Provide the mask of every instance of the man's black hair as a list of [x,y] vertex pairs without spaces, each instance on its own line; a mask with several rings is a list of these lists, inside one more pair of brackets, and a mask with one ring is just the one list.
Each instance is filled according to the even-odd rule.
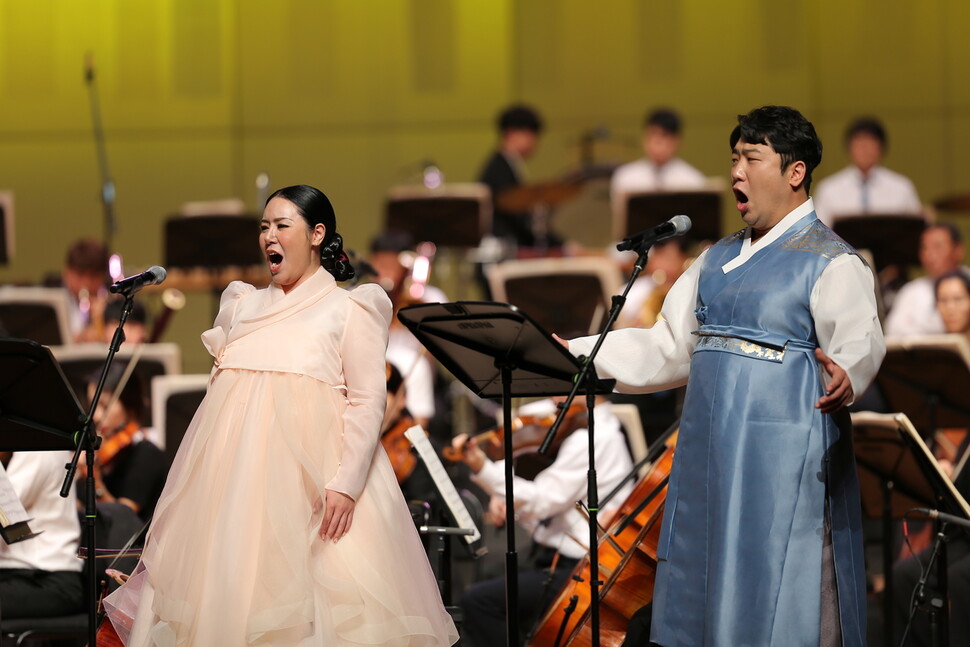
[[863,134],[871,136],[878,140],[884,153],[888,146],[888,138],[884,127],[880,121],[873,117],[862,117],[853,121],[846,130],[844,141],[847,146],[853,137],[859,134]]
[[667,108],[658,108],[648,113],[644,121],[644,128],[655,126],[672,135],[679,135],[682,127],[682,122],[680,117],[674,110]]
[[537,112],[529,106],[520,104],[512,106],[504,110],[500,115],[498,121],[498,127],[500,132],[504,132],[508,130],[528,130],[537,134],[541,133],[543,126],[542,120]]
[[812,172],[821,162],[822,154],[822,144],[812,124],[798,111],[791,107],[770,105],[755,109],[744,115],[738,115],[738,124],[732,132],[730,138],[730,146],[733,151],[739,139],[751,144],[767,145],[780,155],[782,173],[795,161],[805,162],[806,172],[803,184],[807,193],[811,190]]

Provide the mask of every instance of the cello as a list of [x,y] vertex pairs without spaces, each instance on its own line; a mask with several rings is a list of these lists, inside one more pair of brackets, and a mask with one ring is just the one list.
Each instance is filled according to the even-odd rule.
[[[648,457],[650,467],[621,506],[607,529],[602,530],[597,556],[600,575],[606,579],[599,590],[600,620],[600,644],[606,647],[618,647],[624,640],[630,619],[635,612],[651,602],[657,565],[657,551],[669,477],[675,453],[677,432],[674,426],[665,435]],[[527,647],[583,647],[592,644],[590,622],[591,602],[589,579],[590,573],[590,555],[588,554],[575,568],[568,582],[551,605],[533,632]]]

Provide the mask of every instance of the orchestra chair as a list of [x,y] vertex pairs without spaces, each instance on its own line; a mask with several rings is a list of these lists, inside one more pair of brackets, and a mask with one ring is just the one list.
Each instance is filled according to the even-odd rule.
[[[29,644],[38,641],[61,641],[74,640],[80,646],[86,641],[88,629],[88,616],[86,611],[62,616],[4,619],[0,607],[0,647]],[[121,549],[127,544],[130,538],[144,529],[144,524],[128,506],[114,502],[99,502],[97,506],[96,535],[98,549]],[[130,557],[123,558],[111,567],[130,575],[136,564],[141,549],[136,549]],[[113,559],[98,559],[99,583],[106,578],[104,571]],[[87,589],[88,564],[85,560],[83,574],[85,586],[85,609],[87,609],[87,596],[91,594]],[[109,592],[117,588],[117,584],[111,578],[107,578]],[[83,510],[78,515],[83,525]]]
[[[153,401],[149,394],[150,386],[153,378],[158,375],[176,375],[181,373],[182,367],[180,347],[174,343],[147,344],[136,345],[123,344],[115,356],[113,362],[129,362],[137,353],[138,359],[134,370],[141,380],[144,393],[148,400],[144,415],[141,422],[143,427],[149,427],[152,421]],[[52,353],[58,362],[80,402],[87,403],[87,386],[88,378],[101,370],[108,352],[108,345],[100,343],[85,343],[66,346],[51,346]],[[149,437],[156,445],[159,438]]]
[[[635,404],[629,403],[612,403],[611,408],[612,412],[619,420],[626,435],[634,464],[638,463],[647,456],[648,448],[640,416],[639,410]],[[642,478],[650,467],[646,463],[638,469],[638,476]]]
[[69,324],[69,298],[67,290],[59,288],[1,286],[0,291],[0,336],[29,339],[43,345],[56,345],[71,344],[73,340]]
[[152,426],[162,440],[160,446],[165,452],[171,465],[183,437],[196,411],[204,398],[210,374],[170,374],[153,377],[151,384],[151,397],[154,404]]
[[514,305],[529,315],[547,332],[556,333],[565,338],[590,334],[598,331],[608,316],[612,296],[620,293],[622,286],[622,275],[619,267],[613,258],[586,256],[514,260],[507,261],[486,267],[486,275],[493,300]]

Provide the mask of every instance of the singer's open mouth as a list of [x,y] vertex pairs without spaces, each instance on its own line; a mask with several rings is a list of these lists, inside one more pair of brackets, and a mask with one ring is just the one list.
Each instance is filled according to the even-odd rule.
[[269,262],[269,266],[271,271],[278,269],[283,259],[282,255],[276,252],[267,252],[267,258]]
[[737,189],[733,189],[733,192],[737,201],[737,209],[740,211],[744,211],[749,200],[745,193]]

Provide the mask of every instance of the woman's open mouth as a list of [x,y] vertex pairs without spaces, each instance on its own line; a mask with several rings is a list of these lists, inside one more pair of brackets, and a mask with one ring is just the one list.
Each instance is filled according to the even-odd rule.
[[279,268],[283,260],[283,256],[276,252],[268,252],[267,257],[269,264],[269,268],[271,272],[276,272]]

